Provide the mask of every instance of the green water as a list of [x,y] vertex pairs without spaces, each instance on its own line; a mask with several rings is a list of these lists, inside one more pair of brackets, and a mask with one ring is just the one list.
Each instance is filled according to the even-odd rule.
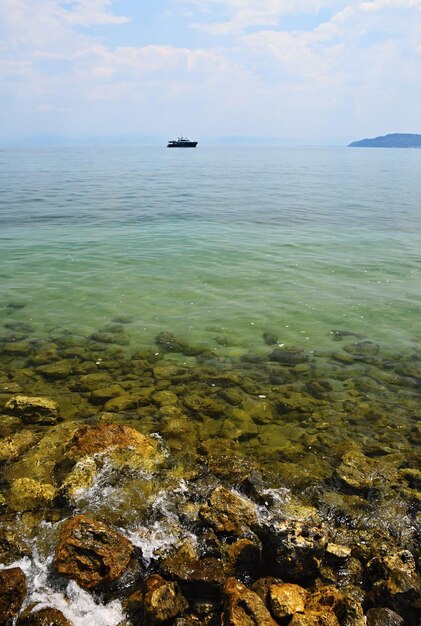
[[156,149],[89,149],[2,152],[0,279],[2,300],[1,319],[7,320],[7,304],[16,300],[26,304],[18,319],[29,320],[43,337],[58,326],[84,336],[116,317],[130,317],[133,321],[129,331],[133,347],[150,345],[157,331],[168,330],[227,355],[262,350],[261,332],[276,332],[281,342],[316,349],[329,346],[331,329],[344,329],[359,333],[388,346],[411,349],[420,341],[420,257],[421,241],[419,164],[420,154],[415,151],[349,151],[345,149],[252,149],[205,149],[187,154]]

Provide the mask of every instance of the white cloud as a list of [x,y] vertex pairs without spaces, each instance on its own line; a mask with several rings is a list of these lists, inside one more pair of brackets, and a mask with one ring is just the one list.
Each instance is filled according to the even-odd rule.
[[130,17],[116,15],[110,12],[112,5],[115,4],[115,0],[76,0],[73,2],[67,3],[68,7],[65,16],[69,23],[82,26],[101,25],[110,25],[123,24],[130,21]]
[[223,9],[228,15],[228,19],[222,22],[209,22],[207,18],[205,22],[194,24],[195,26],[216,34],[226,34],[240,32],[249,27],[268,26],[279,26],[282,18],[289,15],[298,15],[302,13],[310,14],[317,13],[320,9],[328,7],[333,8],[344,4],[339,0],[181,0],[185,3],[192,4],[209,16],[212,6],[217,6]]
[[327,36],[322,30],[309,33],[297,33],[266,31],[244,37],[243,42],[246,48],[254,54],[263,55],[270,64],[271,73],[278,76],[283,72],[283,82],[293,82],[305,80],[312,82],[328,83],[332,81],[332,77],[338,65],[340,65],[344,47],[342,43],[327,46],[323,45]]
[[61,0],[3,0],[0,4],[0,20],[7,35],[9,45],[20,46],[27,48],[32,48],[55,45],[59,48],[66,48],[69,39],[75,36],[75,27],[101,26],[126,23],[130,18],[123,16],[118,16],[110,11],[114,0],[76,0],[69,2]]
[[412,9],[417,9],[421,10],[421,0],[372,0],[370,1],[362,2],[359,7],[364,10],[380,10],[386,8],[392,8],[403,9],[407,8]]
[[30,61],[16,60],[13,59],[9,60],[4,60],[0,59],[0,75],[6,75],[10,74],[15,76],[18,75],[26,75],[30,73],[32,68],[32,65]]

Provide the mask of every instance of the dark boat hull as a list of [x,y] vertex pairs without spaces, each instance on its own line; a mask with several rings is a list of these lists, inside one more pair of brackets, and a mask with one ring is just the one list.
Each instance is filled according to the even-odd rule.
[[169,148],[194,148],[197,146],[198,142],[192,141],[188,141],[190,142],[180,142],[170,143],[166,146]]

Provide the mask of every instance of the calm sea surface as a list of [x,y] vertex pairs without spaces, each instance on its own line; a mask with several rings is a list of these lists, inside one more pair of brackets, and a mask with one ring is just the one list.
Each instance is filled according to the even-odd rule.
[[410,349],[421,340],[421,251],[421,151],[331,148],[212,148],[199,146],[196,150],[167,150],[163,148],[65,148],[4,150],[0,152],[0,322],[7,317],[7,305],[16,302],[26,304],[16,318],[30,321],[41,335],[62,327],[86,336],[116,317],[127,316],[134,320],[129,329],[132,347],[150,345],[156,333],[165,329],[226,356],[263,350],[262,332],[274,332],[281,342],[318,350],[331,344],[331,329],[351,330],[389,347]]

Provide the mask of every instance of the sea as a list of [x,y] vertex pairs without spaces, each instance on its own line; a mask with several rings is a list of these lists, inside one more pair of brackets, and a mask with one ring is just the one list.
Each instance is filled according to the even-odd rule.
[[[244,147],[199,147],[194,149],[83,147],[1,150],[0,159],[0,322],[6,318],[8,302],[18,301],[26,305],[19,318],[28,319],[41,335],[59,326],[86,336],[114,317],[133,317],[130,331],[132,346],[149,346],[157,332],[170,331],[225,355],[262,351],[262,332],[275,332],[281,342],[311,349],[327,348],[333,328],[356,332],[389,347],[408,350],[420,344],[421,158],[419,150],[379,149]],[[224,336],[223,347],[214,337]]]
[[[14,367],[12,345],[30,341],[34,347],[56,345],[59,337],[72,337],[75,345],[115,349],[119,360],[143,353],[186,368],[214,368],[247,376],[253,429],[244,426],[248,404],[237,421],[218,430],[202,415],[208,451],[210,438],[225,447],[232,444],[239,453],[273,471],[268,488],[280,490],[294,463],[310,468],[323,463],[322,483],[326,464],[334,463],[338,445],[351,439],[372,458],[401,454],[415,468],[421,414],[419,409],[421,368],[421,151],[408,149],[353,149],[342,147],[205,146],[200,144],[196,149],[168,150],[164,147],[82,147],[4,148],[0,150],[0,339],[7,358],[0,365],[2,399],[9,397],[7,367]],[[123,618],[118,602],[102,605],[71,583],[67,591],[66,614],[77,624],[86,624],[86,615],[97,616],[96,623],[113,626]],[[53,557],[44,555],[23,562],[33,585],[33,597],[63,608],[63,593],[46,578]],[[270,412],[276,405],[287,433],[277,443]],[[31,367],[16,350],[17,382],[31,378]],[[143,431],[166,439],[149,408]],[[220,391],[228,408],[238,400]],[[273,401],[272,405],[257,412],[255,404]],[[297,389],[304,390],[307,405],[297,398]],[[114,345],[109,332],[125,338]],[[189,401],[190,420],[195,421],[193,401]]]

